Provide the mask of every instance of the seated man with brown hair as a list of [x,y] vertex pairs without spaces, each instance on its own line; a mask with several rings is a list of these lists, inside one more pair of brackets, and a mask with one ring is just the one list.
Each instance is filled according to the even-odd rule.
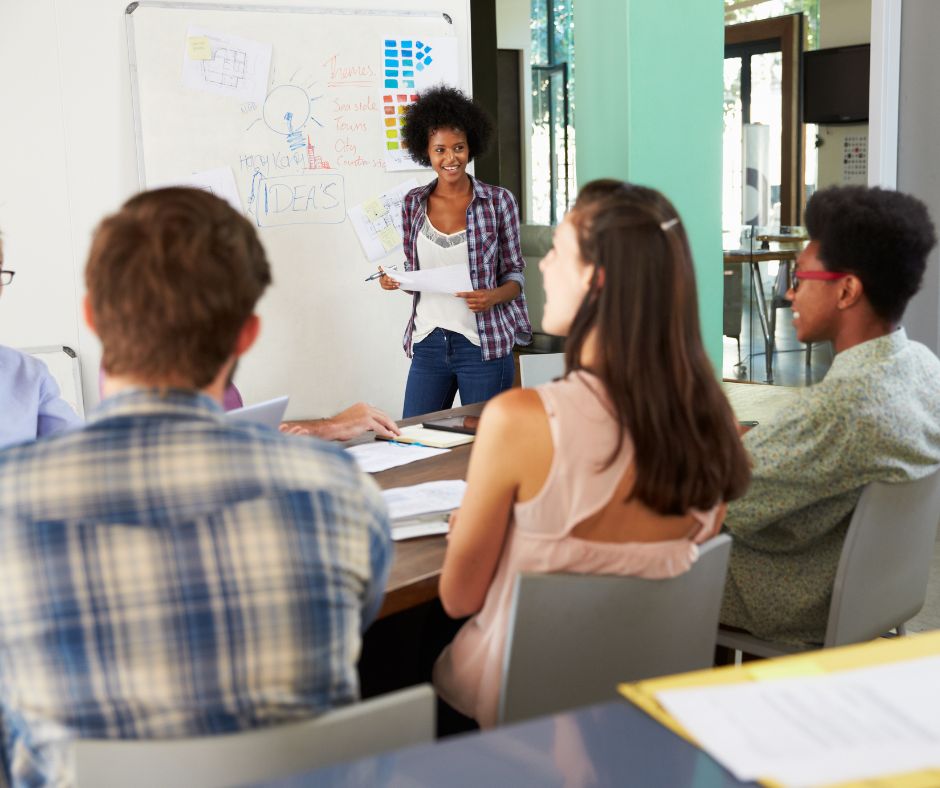
[[388,517],[378,489],[339,448],[315,439],[299,440],[262,426],[225,421],[220,403],[233,363],[251,347],[260,329],[254,306],[271,280],[268,262],[252,225],[220,199],[200,190],[174,188],[139,194],[97,228],[86,270],[86,319],[102,340],[106,399],[81,430],[0,453],[0,706],[8,774],[16,784],[68,783],[66,754],[69,738],[173,738],[225,733],[312,716],[358,699],[357,663],[362,631],[379,610],[391,557]]
[[724,624],[744,629],[762,638],[791,643],[820,644],[824,638],[833,585],[848,525],[864,486],[872,482],[902,482],[923,478],[940,466],[940,361],[926,346],[909,340],[900,323],[909,300],[920,288],[928,256],[937,239],[924,203],[909,195],[875,188],[833,187],[815,193],[806,207],[806,221],[810,242],[798,258],[787,298],[792,301],[794,326],[800,343],[832,341],[836,356],[823,381],[803,391],[791,408],[747,433],[743,441],[752,458],[751,486],[745,496],[729,505],[725,523],[734,538],[721,617]]

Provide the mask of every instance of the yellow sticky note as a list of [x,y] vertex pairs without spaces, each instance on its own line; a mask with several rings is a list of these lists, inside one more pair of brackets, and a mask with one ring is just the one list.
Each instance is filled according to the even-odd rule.
[[756,661],[752,663],[745,663],[744,667],[752,678],[759,681],[812,676],[825,674],[826,672],[818,663],[810,659],[786,659],[778,660]]
[[384,204],[377,199],[373,199],[363,204],[363,210],[366,216],[370,221],[374,221],[379,218],[387,214],[387,209]]
[[204,36],[187,37],[187,49],[188,57],[193,60],[212,60],[212,55],[211,46],[208,37]]
[[387,252],[401,244],[402,240],[395,226],[390,224],[377,235],[384,249]]

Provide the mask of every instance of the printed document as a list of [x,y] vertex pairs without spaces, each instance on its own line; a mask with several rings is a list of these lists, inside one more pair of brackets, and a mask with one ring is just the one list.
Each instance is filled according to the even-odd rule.
[[400,284],[403,290],[439,293],[447,293],[468,292],[474,289],[470,279],[468,266],[462,264],[409,272],[401,271],[387,271],[388,275]]
[[356,445],[346,449],[353,457],[363,472],[370,473],[375,473],[445,453],[450,450],[445,448],[433,448],[422,446],[385,441],[375,441]]
[[382,492],[392,520],[401,520],[438,512],[448,512],[459,508],[466,489],[466,482],[462,480],[444,480],[385,490]]
[[785,785],[819,785],[867,779],[940,767],[940,657],[936,656],[820,675],[663,691],[656,693],[657,700],[702,747],[741,780],[768,778]]

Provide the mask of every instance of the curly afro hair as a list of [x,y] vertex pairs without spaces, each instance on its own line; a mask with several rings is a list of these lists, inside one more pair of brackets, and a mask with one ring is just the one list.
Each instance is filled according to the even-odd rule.
[[467,136],[470,160],[486,152],[493,133],[492,121],[483,109],[457,89],[441,85],[430,89],[420,95],[418,101],[407,110],[402,131],[403,141],[413,159],[420,164],[427,167],[431,166],[428,148],[430,136],[437,129],[458,129]]
[[815,193],[807,203],[805,220],[810,239],[819,242],[819,257],[827,270],[853,273],[861,280],[867,299],[878,316],[893,323],[900,320],[910,299],[920,289],[928,254],[937,242],[934,227],[925,205],[915,197],[895,191],[859,186],[825,188]]

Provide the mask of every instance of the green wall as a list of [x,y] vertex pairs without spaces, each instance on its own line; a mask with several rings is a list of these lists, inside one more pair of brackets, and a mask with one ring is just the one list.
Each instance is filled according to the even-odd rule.
[[721,222],[721,182],[724,20],[722,3],[712,0],[575,0],[576,103],[575,112],[578,184],[600,177],[617,177],[659,189],[673,201],[682,216],[690,238],[696,266],[703,334],[707,351],[716,369],[721,371],[723,280]]

